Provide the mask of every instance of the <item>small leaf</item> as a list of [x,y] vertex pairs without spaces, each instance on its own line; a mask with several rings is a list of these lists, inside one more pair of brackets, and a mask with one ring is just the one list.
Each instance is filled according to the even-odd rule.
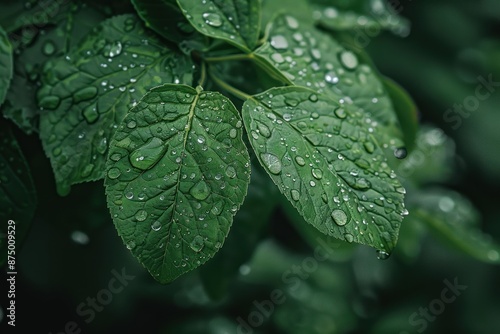
[[[19,146],[10,129],[7,125],[4,120],[0,120],[0,222],[1,220],[0,229],[0,266],[2,266],[7,258],[7,235],[15,231],[16,249],[18,249],[29,230],[36,206],[36,196],[34,187],[29,168]],[[8,227],[8,220],[14,221],[14,230]]]
[[[310,88],[328,96],[335,101],[348,107],[359,109],[366,115],[366,122],[373,127],[399,128],[398,121],[392,107],[391,102],[377,74],[369,65],[362,62],[355,53],[344,48],[329,35],[301,22],[289,15],[280,15],[275,19],[269,32],[269,41],[255,51],[255,57],[264,61],[280,71],[291,81],[297,85]],[[386,131],[378,131],[377,139],[382,146],[386,144],[396,147],[402,146],[402,142],[398,135],[388,136]]]
[[212,0],[177,0],[186,17],[195,29],[207,36],[218,39],[222,39],[248,53],[256,46],[259,35],[260,27],[260,5],[259,0],[238,0],[234,1]]
[[138,15],[143,19],[148,27],[152,29],[165,38],[175,43],[180,43],[186,40],[201,37],[186,19],[183,15],[176,1],[174,0],[132,0],[132,2],[137,11]]
[[366,244],[388,253],[394,248],[402,216],[408,213],[404,208],[403,197],[404,190],[393,172],[388,166],[385,157],[361,113],[341,105],[325,96],[301,87],[273,88],[246,101],[242,110],[244,122],[252,145],[260,161],[280,190],[307,221],[323,233],[345,241]]
[[379,31],[383,29],[389,30],[401,36],[407,36],[409,32],[409,21],[397,15],[397,10],[402,7],[399,5],[394,11],[388,1],[382,0],[352,0],[348,1],[342,0],[312,0],[314,11],[314,16],[321,26],[333,31],[344,30],[354,30],[358,33],[363,33],[363,29],[367,29],[366,38],[372,37],[374,31]]
[[482,233],[478,226],[479,218],[479,214],[470,202],[465,198],[459,194],[448,190],[440,189],[424,191],[414,195],[410,204],[414,213],[414,217],[427,226],[435,236],[449,246],[481,261],[491,263],[500,264],[500,245],[491,240],[491,236]]
[[13,69],[12,48],[7,35],[0,25],[0,106],[2,106],[6,96],[13,74]]
[[218,93],[197,91],[188,86],[167,84],[151,90],[123,120],[111,143],[107,165],[106,190],[109,207],[118,232],[129,249],[159,282],[167,283],[204,263],[214,255],[222,245],[228,233],[234,216],[242,203],[247,191],[250,174],[248,153],[242,139],[242,123],[239,115],[230,101]]
[[40,134],[45,151],[51,161],[58,185],[58,192],[63,195],[67,193],[72,184],[99,179],[104,176],[104,166],[109,139],[126,113],[149,89],[162,83],[179,82],[190,82],[192,78],[192,65],[190,59],[177,54],[163,46],[157,38],[147,32],[137,17],[133,15],[123,15],[106,20],[93,31],[79,46],[64,58],[59,58],[46,64],[42,78],[42,86],[38,93],[38,104],[43,110],[40,117]]

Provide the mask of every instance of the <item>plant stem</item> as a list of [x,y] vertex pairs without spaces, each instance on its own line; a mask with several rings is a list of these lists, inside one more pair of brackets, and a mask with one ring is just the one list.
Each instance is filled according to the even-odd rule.
[[199,86],[203,87],[204,83],[205,84],[207,76],[206,64],[203,60],[201,63],[201,73],[200,78],[198,84]]
[[216,84],[236,97],[244,101],[245,101],[252,98],[252,96],[247,94],[236,88],[227,83],[215,75],[214,75],[213,71],[209,71],[209,74],[211,78]]

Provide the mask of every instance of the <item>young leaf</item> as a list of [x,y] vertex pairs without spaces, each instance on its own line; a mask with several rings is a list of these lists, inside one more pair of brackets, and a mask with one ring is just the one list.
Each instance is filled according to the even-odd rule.
[[10,43],[7,35],[0,25],[0,106],[2,106],[6,96],[8,88],[9,88],[13,73],[12,47]]
[[138,14],[144,21],[146,25],[168,40],[169,40],[175,43],[180,43],[188,39],[200,36],[190,24],[182,14],[180,8],[175,0],[131,0]]
[[[269,36],[269,41],[255,51],[257,57],[264,60],[283,73],[296,85],[308,87],[326,95],[342,104],[362,110],[366,117],[366,121],[379,126],[392,127],[397,125],[397,119],[392,107],[391,102],[376,74],[367,64],[363,64],[352,51],[347,50],[328,35],[308,25],[303,24],[293,17],[286,15],[280,15],[274,20]],[[379,144],[386,144],[386,138],[380,130]]]
[[147,31],[135,15],[122,15],[104,21],[74,50],[66,57],[51,61],[46,64],[42,78],[42,86],[38,93],[38,104],[42,109],[40,117],[40,134],[45,151],[49,157],[55,174],[59,193],[66,194],[72,184],[99,179],[104,176],[105,155],[108,148],[108,141],[125,114],[149,89],[162,83],[179,82],[191,83],[192,77],[192,64],[189,58],[177,54],[161,45],[157,38]]
[[6,101],[2,108],[4,116],[14,122],[25,133],[30,134],[39,130],[39,110],[36,99],[36,93],[40,84],[40,76],[43,66],[48,60],[63,56],[75,48],[80,40],[105,18],[104,14],[91,7],[80,5],[58,16],[57,25],[45,28],[43,34],[38,34],[26,48],[18,48],[14,63],[14,76],[7,95]]
[[108,205],[118,232],[129,249],[159,282],[167,283],[204,263],[214,255],[222,245],[229,231],[233,218],[243,201],[246,194],[250,176],[249,157],[242,139],[242,122],[238,113],[230,101],[218,93],[196,90],[188,86],[167,84],[153,89],[127,114],[111,142],[107,165],[106,190]]
[[222,39],[246,52],[250,52],[257,44],[260,28],[260,5],[259,0],[238,0],[234,1],[212,0],[176,0],[186,16],[195,29],[207,36],[218,39]]
[[34,214],[36,203],[36,198],[35,191],[29,168],[18,144],[9,128],[4,120],[0,120],[0,218],[1,222],[0,227],[0,267],[4,264],[7,257],[7,245],[8,221],[11,220],[15,222],[16,249],[18,249],[22,241],[27,234]]
[[384,155],[360,112],[351,110],[324,95],[320,95],[306,88],[300,87],[285,87],[272,89],[246,101],[242,110],[244,122],[252,145],[261,163],[281,191],[307,221],[323,233],[343,240],[370,245],[389,254],[396,244],[398,231],[402,218],[407,212],[404,208],[403,197],[404,190],[393,172],[388,166]]

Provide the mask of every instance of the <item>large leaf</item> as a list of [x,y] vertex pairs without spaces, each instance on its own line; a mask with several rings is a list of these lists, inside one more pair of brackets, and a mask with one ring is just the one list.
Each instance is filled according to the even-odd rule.
[[183,15],[176,1],[174,0],[131,0],[139,16],[145,21],[146,25],[168,40],[176,43],[180,43],[194,38],[198,39],[203,36],[198,34]]
[[370,245],[389,254],[396,244],[398,231],[402,218],[407,212],[404,208],[403,197],[404,190],[393,172],[388,166],[384,155],[360,112],[348,108],[329,98],[302,87],[273,88],[246,101],[243,107],[243,119],[253,147],[260,161],[281,191],[307,221],[323,233],[342,240]]
[[190,60],[167,49],[153,36],[146,31],[139,19],[133,15],[123,15],[106,20],[100,25],[74,50],[67,57],[46,63],[42,79],[43,85],[38,93],[39,106],[43,109],[40,116],[40,134],[46,153],[49,157],[55,174],[59,193],[66,194],[71,184],[99,179],[104,176],[105,155],[107,151],[109,139],[126,113],[149,89],[162,83],[181,82],[189,83],[192,79],[192,66]]
[[[0,267],[4,264],[7,257],[7,234],[15,233],[16,246],[16,250],[20,250],[20,246],[30,227],[36,204],[36,200],[35,191],[29,168],[18,144],[4,120],[0,120],[0,222]],[[14,231],[10,226],[8,232],[9,220],[13,221]]]
[[[255,57],[260,58],[279,70],[295,84],[313,89],[319,93],[323,93],[339,103],[358,110],[364,114],[367,122],[374,128],[378,126],[389,128],[398,128],[397,117],[393,110],[390,99],[386,93],[382,83],[373,69],[359,59],[353,52],[346,49],[328,35],[307,24],[303,24],[293,17],[288,15],[279,15],[273,23],[269,35],[269,41],[257,50]],[[389,130],[377,131],[380,144],[398,146],[402,143],[398,137],[392,136],[388,138],[387,134]]]
[[260,28],[260,5],[259,0],[238,0],[234,1],[212,0],[177,0],[186,17],[191,23],[193,27],[203,34],[210,37],[224,40],[246,52],[252,50],[257,44]]
[[119,234],[132,252],[157,280],[163,283],[170,282],[182,274],[197,267],[212,257],[222,245],[227,235],[234,216],[242,203],[247,191],[250,174],[250,163],[248,153],[242,139],[242,122],[238,113],[230,101],[218,93],[197,91],[188,86],[167,84],[153,89],[127,114],[111,142],[107,166],[106,189],[109,207]]
[[[397,10],[392,9],[390,4],[385,0],[309,0],[313,5],[315,19],[324,27],[333,31],[342,30],[354,30],[362,38],[368,39],[372,37],[383,29],[387,29],[397,34],[404,36],[408,35],[409,31],[409,21],[397,15],[397,11],[401,10],[402,6],[398,6]],[[365,29],[366,33],[362,30]]]
[[5,32],[0,25],[0,107],[4,101],[12,78],[13,72],[12,47]]
[[14,65],[14,76],[2,111],[5,117],[11,120],[28,135],[39,130],[39,110],[36,99],[36,93],[40,85],[40,76],[43,66],[48,60],[63,56],[76,47],[81,40],[86,35],[105,18],[104,14],[90,7],[82,5],[74,6],[63,14],[58,15],[57,25],[47,27],[42,34],[38,34],[26,48],[19,48],[16,54]]
[[491,263],[500,264],[500,245],[492,240],[491,236],[483,233],[478,226],[480,219],[479,213],[469,201],[461,195],[452,191],[443,189],[432,189],[424,192],[420,192],[414,196],[409,204],[416,219],[430,228],[431,232],[440,240],[451,247],[479,260]]

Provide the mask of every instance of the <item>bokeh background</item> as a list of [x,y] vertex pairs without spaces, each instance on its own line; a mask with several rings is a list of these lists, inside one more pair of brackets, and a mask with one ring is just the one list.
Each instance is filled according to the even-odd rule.
[[[398,246],[389,259],[380,261],[372,248],[330,242],[333,252],[328,260],[311,263],[310,259],[319,243],[316,235],[280,200],[280,196],[259,170],[255,170],[249,199],[236,218],[228,240],[219,254],[204,266],[165,286],[154,281],[125,248],[115,230],[107,210],[102,182],[77,185],[69,196],[62,198],[56,194],[50,166],[36,137],[15,131],[32,170],[39,202],[32,228],[18,257],[17,296],[17,332],[32,327],[38,333],[120,333],[290,333],[294,334],[361,333],[379,334],[396,333],[500,333],[500,269],[496,242],[500,242],[500,32],[500,2],[495,0],[398,0],[391,3],[411,24],[410,32],[379,31],[369,38],[365,49],[382,74],[393,79],[408,91],[418,108],[420,128],[415,148],[402,163],[409,213],[403,222]],[[99,295],[114,276],[113,270],[134,276],[89,322],[76,312],[79,305]],[[466,117],[447,111],[474,94],[480,77],[493,80],[491,95]],[[273,306],[272,313],[251,316],[257,310],[255,304],[269,299],[275,289],[283,292],[283,304]],[[451,303],[439,303],[447,281],[467,286]],[[309,264],[307,275],[289,274],[293,267]],[[419,311],[445,305],[426,319]],[[0,326],[6,326],[5,304],[1,304]],[[238,317],[258,325],[246,328],[237,321]],[[283,5],[293,9],[293,0]]]

